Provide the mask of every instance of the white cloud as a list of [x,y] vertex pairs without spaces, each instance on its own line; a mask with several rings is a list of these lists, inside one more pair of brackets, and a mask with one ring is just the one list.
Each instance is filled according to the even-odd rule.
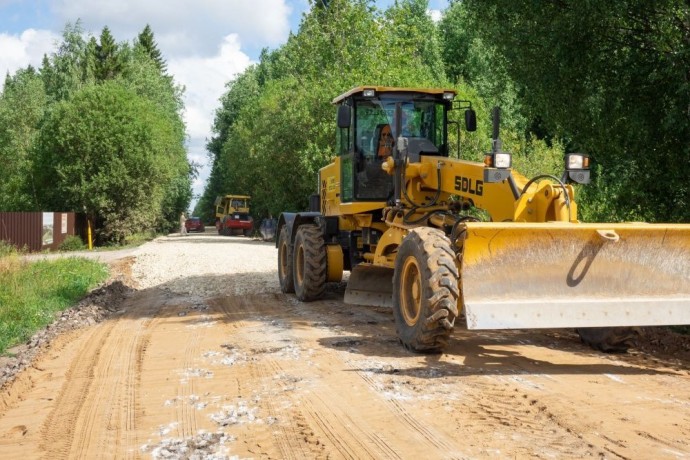
[[219,99],[225,90],[225,84],[247,68],[252,62],[248,56],[242,52],[239,38],[235,33],[225,36],[215,55],[208,57],[191,57],[173,58],[168,61],[168,71],[173,75],[178,83],[185,86],[185,120],[190,140],[188,144],[188,158],[201,166],[198,177],[193,185],[193,194],[198,195],[203,192],[205,182],[210,172],[210,167],[205,147],[205,142],[210,136],[215,111],[220,105]]
[[55,42],[60,39],[60,36],[49,31],[41,30],[27,29],[20,35],[0,34],[0,69],[0,87],[7,73],[14,74],[18,69],[27,67],[29,65],[39,68],[44,54],[51,54],[55,49]]
[[177,82],[185,86],[185,102],[186,112],[185,117],[188,129],[188,134],[193,138],[207,136],[210,131],[215,109],[219,107],[219,100],[225,89],[225,84],[247,68],[251,63],[250,59],[241,49],[239,38],[235,33],[224,37],[215,55],[208,57],[191,57],[173,58],[168,61],[168,70],[175,78]]
[[125,0],[104,2],[100,0],[56,0],[52,5],[54,11],[64,21],[76,21],[79,17],[86,29],[97,35],[106,24],[116,37],[134,37],[149,23],[163,53],[168,56],[179,55],[207,55],[213,53],[219,41],[230,33],[234,33],[241,37],[243,45],[251,47],[277,46],[285,41],[290,29],[289,17],[292,9],[285,0]]

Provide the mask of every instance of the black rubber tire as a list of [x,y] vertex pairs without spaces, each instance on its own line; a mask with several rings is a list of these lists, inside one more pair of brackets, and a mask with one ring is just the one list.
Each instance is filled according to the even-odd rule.
[[322,231],[316,225],[306,224],[298,228],[295,239],[293,258],[293,271],[295,292],[298,299],[306,302],[318,299],[324,293],[327,276],[327,251]]
[[287,226],[283,226],[280,232],[278,243],[278,275],[281,292],[286,293],[295,293],[293,270],[293,249],[290,243],[290,234]]
[[404,239],[399,248],[395,263],[393,282],[393,310],[398,338],[404,347],[410,351],[429,353],[441,352],[448,342],[458,315],[457,305],[459,294],[458,280],[459,276],[458,269],[455,263],[455,255],[450,242],[442,231],[432,228],[425,227],[412,230]]
[[579,335],[582,342],[594,349],[607,353],[625,353],[632,346],[634,341],[640,334],[640,329],[636,327],[603,327],[601,328],[579,328],[575,330]]
[[252,233],[252,229],[244,229],[243,234],[246,237],[250,237]]

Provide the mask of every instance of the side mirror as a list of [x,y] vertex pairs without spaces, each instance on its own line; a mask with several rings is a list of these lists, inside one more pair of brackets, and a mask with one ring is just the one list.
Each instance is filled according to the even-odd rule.
[[471,132],[477,131],[476,130],[476,114],[474,110],[472,109],[467,109],[465,112],[465,125],[466,131]]
[[351,110],[350,106],[342,104],[338,107],[337,118],[337,124],[338,128],[349,128],[351,124]]

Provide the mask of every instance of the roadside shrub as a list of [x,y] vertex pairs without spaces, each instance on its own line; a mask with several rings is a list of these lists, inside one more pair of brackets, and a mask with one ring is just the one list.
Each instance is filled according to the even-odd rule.
[[58,251],[75,251],[82,250],[86,249],[86,245],[79,236],[73,235],[68,235],[65,239],[59,246]]
[[17,251],[16,247],[10,244],[5,241],[0,241],[0,258],[8,256],[17,253]]
[[4,241],[0,241],[0,283],[11,283],[14,272],[15,273],[21,268],[21,260],[19,256],[19,252],[16,247],[13,246]]
[[125,245],[129,246],[133,245],[135,246],[140,245],[149,241],[150,241],[156,237],[156,233],[152,231],[143,231],[145,232],[140,232],[130,235],[125,238]]

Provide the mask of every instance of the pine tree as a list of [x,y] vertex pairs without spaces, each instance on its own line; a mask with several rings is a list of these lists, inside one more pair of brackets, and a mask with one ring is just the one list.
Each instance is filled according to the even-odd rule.
[[154,62],[162,74],[165,74],[167,70],[167,65],[154,39],[154,35],[148,23],[138,37],[138,44],[143,47]]
[[106,25],[101,32],[100,41],[96,48],[96,78],[101,81],[113,79],[122,72],[122,66],[119,54],[119,48],[114,39],[108,27]]

